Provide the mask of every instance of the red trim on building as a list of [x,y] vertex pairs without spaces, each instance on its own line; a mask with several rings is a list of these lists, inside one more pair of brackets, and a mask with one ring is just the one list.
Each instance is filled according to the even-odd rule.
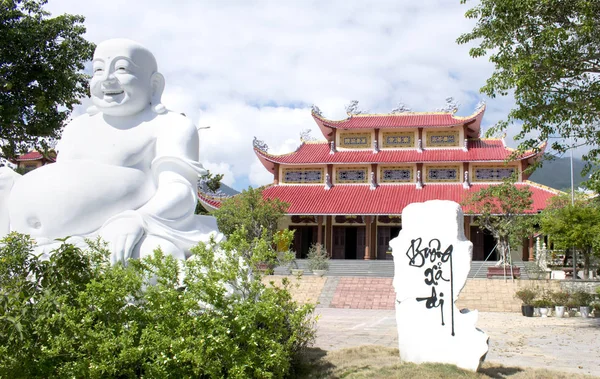
[[[438,199],[455,201],[460,204],[472,194],[490,185],[488,184],[474,184],[468,190],[464,189],[462,183],[436,184],[429,184],[418,190],[414,183],[409,184],[385,184],[378,186],[375,190],[371,190],[368,185],[337,185],[326,191],[322,185],[309,185],[299,186],[287,185],[271,186],[264,189],[263,196],[268,199],[277,198],[291,205],[287,211],[287,215],[400,215],[405,207],[411,203]],[[532,182],[516,183],[518,188],[527,187],[531,190],[533,203],[529,213],[537,213],[545,208],[548,200],[560,192]],[[473,212],[477,214],[477,210],[469,207],[462,207],[465,213]],[[213,208],[218,208],[221,203],[212,199]]]
[[478,110],[473,115],[465,117],[458,117],[451,113],[438,112],[420,113],[411,112],[396,114],[372,114],[350,115],[347,119],[341,120],[328,120],[312,112],[312,116],[319,127],[329,141],[334,129],[372,129],[379,128],[383,129],[427,127],[428,128],[447,128],[462,125],[466,125],[471,132],[471,137],[475,137],[479,135],[481,121],[486,107],[483,107]]
[[19,156],[14,159],[15,162],[27,161],[46,160],[50,162],[55,162],[55,158],[51,156],[44,156],[41,152],[35,151],[33,151]]
[[[338,151],[334,154],[330,154],[330,148],[328,142],[304,143],[293,153],[282,155],[272,155],[255,148],[256,154],[263,165],[272,172],[274,163],[290,165],[305,165],[350,163],[354,164],[363,163],[384,163],[445,162],[503,162],[513,154],[515,150],[505,147],[503,140],[497,139],[477,139],[468,141],[468,150],[466,151],[461,148],[433,148],[425,149],[420,152],[415,149],[382,149],[375,155],[372,150],[348,150]],[[531,158],[543,153],[545,144],[539,152],[528,151],[516,159],[523,159]]]

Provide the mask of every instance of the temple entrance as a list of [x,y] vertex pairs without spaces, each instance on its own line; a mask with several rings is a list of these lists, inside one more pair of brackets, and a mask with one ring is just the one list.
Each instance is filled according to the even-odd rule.
[[341,226],[334,226],[332,231],[333,237],[333,246],[332,259],[364,259],[365,243],[365,226],[355,226],[349,227]]
[[296,259],[305,259],[307,255],[309,249],[312,244],[317,242],[317,226],[290,226],[289,230],[295,230],[293,244],[293,248],[296,253]]
[[498,253],[497,249],[498,248],[494,249],[496,245],[496,241],[494,237],[486,230],[482,230],[475,226],[471,226],[471,241],[473,244],[473,261],[484,261],[488,256],[487,261],[493,262],[498,260]]
[[392,254],[387,254],[389,247],[389,241],[398,236],[401,229],[400,226],[393,227],[387,226],[377,226],[377,260],[392,260],[393,258]]

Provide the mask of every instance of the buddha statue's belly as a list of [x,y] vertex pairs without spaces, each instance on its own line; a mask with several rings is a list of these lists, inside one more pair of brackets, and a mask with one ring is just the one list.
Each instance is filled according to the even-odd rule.
[[140,170],[85,161],[66,161],[44,166],[25,175],[17,181],[11,191],[8,205],[11,229],[23,233],[29,234],[35,238],[61,238],[67,236],[84,235],[98,230],[107,219],[124,211],[137,209],[147,202],[156,191],[150,174]]

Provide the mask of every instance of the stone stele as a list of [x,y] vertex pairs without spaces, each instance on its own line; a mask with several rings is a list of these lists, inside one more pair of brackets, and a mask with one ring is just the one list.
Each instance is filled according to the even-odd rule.
[[463,213],[459,204],[449,201],[435,200],[422,203],[414,203],[407,206],[402,213],[403,228],[398,237],[390,241],[394,258],[395,273],[393,283],[396,293],[396,312],[399,346],[401,360],[416,363],[432,362],[454,364],[461,368],[476,371],[485,358],[488,350],[488,335],[475,327],[478,316],[477,311],[459,311],[454,303],[466,282],[472,257],[472,243],[465,238],[463,226]]
[[207,242],[211,237],[221,240],[214,218],[195,215],[198,175],[206,173],[199,161],[199,139],[197,129],[189,119],[179,113],[168,110],[160,101],[166,81],[158,71],[156,59],[150,51],[136,42],[124,39],[112,39],[98,44],[94,54],[90,93],[93,104],[84,115],[77,117],[66,126],[57,147],[58,155],[56,163],[41,167],[21,176],[6,167],[0,168],[0,238],[12,231],[31,235],[38,242],[37,253],[47,254],[59,243],[54,239],[70,236],[69,242],[84,245],[84,239],[100,237],[108,243],[113,263],[152,254],[159,245],[166,254],[182,259],[189,257],[189,249],[201,241]]

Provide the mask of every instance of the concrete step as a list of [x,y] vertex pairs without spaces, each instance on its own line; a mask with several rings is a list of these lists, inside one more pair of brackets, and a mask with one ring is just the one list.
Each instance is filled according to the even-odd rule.
[[[392,260],[378,261],[344,260],[330,260],[329,269],[325,276],[348,277],[352,276],[363,277],[394,277],[394,268]],[[469,273],[468,278],[487,278],[487,268],[496,265],[495,261],[488,262],[478,261],[473,261]],[[297,259],[291,268],[296,268],[304,269],[307,274],[312,273],[308,269],[308,261],[303,259]],[[520,268],[521,272],[521,279],[528,279],[527,270],[524,262],[513,262],[514,265]],[[275,275],[286,275],[290,273],[290,267],[276,267],[274,271]]]

